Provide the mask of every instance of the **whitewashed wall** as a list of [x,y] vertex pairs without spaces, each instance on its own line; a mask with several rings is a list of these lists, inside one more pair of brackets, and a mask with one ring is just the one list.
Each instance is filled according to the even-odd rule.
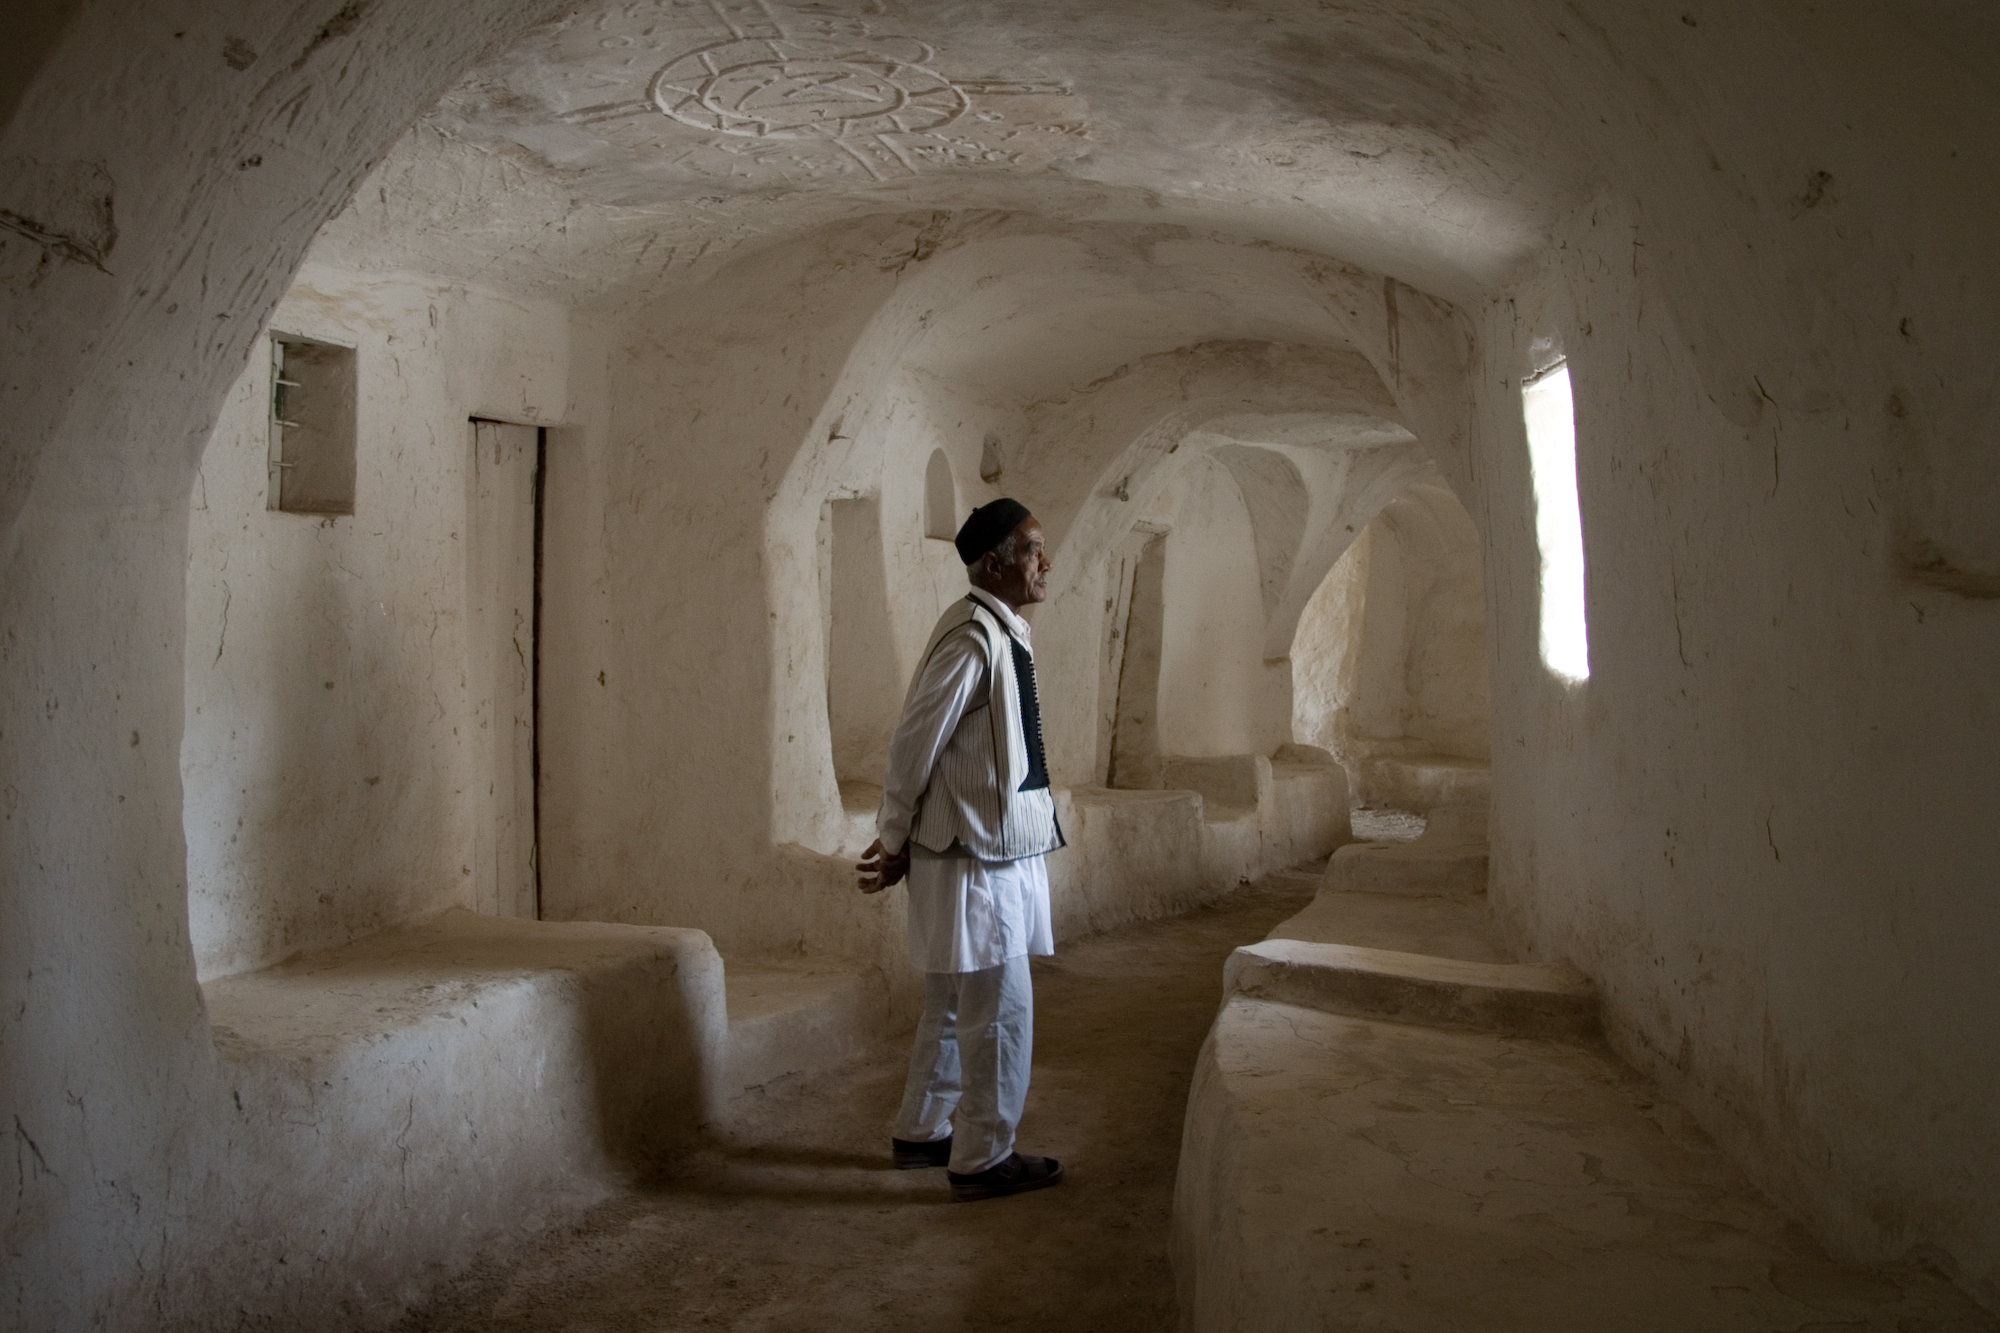
[[[1486,536],[1495,722],[1495,898],[1538,951],[1575,958],[1602,983],[1616,1031],[1822,1236],[1846,1252],[1938,1255],[1990,1304],[2000,1302],[1993,1013],[2000,1010],[1991,665],[2000,656],[1993,487],[1994,97],[1977,22],[1945,23],[1950,6],[1750,3],[1704,8],[1592,0],[1557,27],[1540,4],[1477,7],[1510,75],[1486,122],[1441,166],[1416,127],[1381,168],[1402,174],[1380,194],[1347,177],[1296,212],[1262,208],[1277,191],[1098,198],[1065,175],[1048,216],[1147,218],[1089,256],[1106,284],[1195,291],[1200,273],[1171,261],[1220,227],[1256,235],[1172,321],[1138,299],[1095,342],[1033,326],[1001,348],[962,327],[958,360],[1016,369],[1056,359],[1096,389],[1068,396],[1016,374],[1022,401],[1109,404],[1150,358],[1209,339],[1311,342],[1344,327],[1411,413]],[[155,7],[93,0],[38,10],[0,79],[9,210],[54,203],[77,255],[23,232],[6,235],[5,462],[0,467],[0,679],[0,1011],[0,1114],[21,1142],[0,1291],[25,1327],[205,1325],[188,1274],[271,1283],[300,1310],[320,1309],[315,1278],[221,1266],[239,1168],[188,939],[181,778],[188,514],[201,449],[315,230],[349,200],[394,138],[470,64],[554,8],[541,3]],[[678,305],[600,352],[621,386],[616,445],[589,454],[575,512],[604,515],[593,564],[574,578],[576,680],[570,845],[593,862],[571,909],[636,914],[745,897],[761,846],[808,837],[831,775],[802,754],[814,663],[775,588],[810,585],[811,520],[763,521],[803,440],[829,440],[860,333],[909,268],[901,329],[948,324],[974,279],[920,290],[951,252],[919,262],[922,223],[856,223],[844,296],[825,296],[833,261],[730,272],[727,292],[657,292]],[[1587,690],[1557,689],[1535,660],[1534,567],[1514,388],[1534,340],[1561,330],[1576,371],[1595,662]],[[1506,140],[1571,149],[1550,186],[1601,192],[1550,238],[1552,267],[1520,279],[1476,205],[1401,225],[1508,159]],[[989,309],[1042,310],[1087,285],[1049,243],[990,265]],[[1205,114],[1215,133],[1192,155],[1125,159],[1123,180],[1207,189],[1235,127]],[[850,368],[872,385],[915,344],[898,332]],[[1273,236],[1348,238],[1307,265],[1283,259]],[[1459,301],[1463,326],[1381,270]],[[1545,234],[1536,210],[1499,218],[1507,238]],[[1442,63],[1437,86],[1486,88],[1467,67]],[[254,74],[222,63],[240,41],[265,55]],[[1122,476],[1086,450],[1082,489]],[[559,198],[546,231],[572,234]],[[1478,430],[1454,433],[1470,394]]]
[[[1849,335],[1796,339],[1820,290],[1754,271],[1766,246],[1822,256],[1843,251],[1854,217],[1731,211],[1731,228],[1679,218],[1665,205],[1648,232],[1681,247],[1670,266],[1633,247],[1630,215],[1602,206],[1575,216],[1548,271],[1486,314],[1479,393],[1494,511],[1517,516],[1489,526],[1494,665],[1494,898],[1517,931],[1545,956],[1569,957],[1600,981],[1615,1041],[1688,1103],[1760,1181],[1844,1252],[1886,1257],[1951,1252],[1976,1290],[1995,1295],[2000,1219],[1975,1181],[2000,1179],[1992,1112],[2000,1069],[1992,1016],[2000,1011],[2000,830],[1991,663],[2000,660],[2000,602],[1954,590],[1904,562],[1897,536],[1902,488],[1914,466],[1901,416],[1925,393],[1949,397],[1949,352],[1915,375],[1897,323],[1937,309],[1921,278],[1906,272],[1893,294],[1856,272]],[[1566,688],[1538,658],[1536,571],[1518,390],[1538,338],[1563,338],[1574,388],[1588,590],[1591,678]],[[1766,283],[1772,322],[1733,330],[1737,354],[1716,355],[1700,286]],[[1788,164],[1759,165],[1773,192],[1789,187]]]
[[355,347],[359,385],[355,514],[332,518],[267,509],[268,358],[255,357],[231,390],[194,484],[187,551],[186,725],[181,748],[191,936],[202,977],[253,969],[302,949],[338,944],[428,909],[480,905],[475,886],[475,823],[486,816],[491,711],[467,636],[470,415],[556,423],[568,409],[570,320],[567,310],[417,277],[365,279],[309,265],[273,316],[273,330]]

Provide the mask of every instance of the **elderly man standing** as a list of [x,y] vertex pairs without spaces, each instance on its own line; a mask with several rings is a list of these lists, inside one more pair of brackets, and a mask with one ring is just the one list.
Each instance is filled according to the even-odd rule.
[[1048,570],[1042,527],[1019,502],[1003,498],[973,511],[954,539],[972,590],[942,616],[927,645],[890,747],[877,838],[859,866],[862,892],[877,892],[907,877],[909,943],[913,963],[926,974],[925,1000],[902,1105],[893,1128],[893,1160],[900,1169],[947,1165],[952,1197],[960,1202],[992,1198],[1057,1185],[1064,1174],[1058,1161],[1012,1150],[1029,1083],[1033,1018],[1029,955],[1054,952],[1044,854],[1063,845],[1045,764],[1030,628],[1017,612],[1046,599]]

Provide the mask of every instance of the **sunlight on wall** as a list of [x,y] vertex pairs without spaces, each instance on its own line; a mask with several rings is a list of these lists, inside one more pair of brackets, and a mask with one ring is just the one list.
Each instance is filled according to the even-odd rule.
[[1541,654],[1546,667],[1567,681],[1578,682],[1589,678],[1585,593],[1585,562],[1577,491],[1575,429],[1570,378],[1565,361],[1522,385],[1523,413],[1529,448],[1541,565]]

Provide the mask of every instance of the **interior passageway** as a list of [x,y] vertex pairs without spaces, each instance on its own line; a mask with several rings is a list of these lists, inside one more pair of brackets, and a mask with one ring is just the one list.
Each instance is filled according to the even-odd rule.
[[[1158,1300],[1180,1082],[1193,1069],[1173,1275],[1201,1330],[1358,1318],[1372,1289],[1333,1236],[1413,1192],[1477,1203],[1499,1283],[1600,1213],[1627,1229],[1567,1263],[1672,1251],[1672,1275],[1685,1323],[1976,1327],[1923,1272],[2000,1311],[2000,893],[1992,663],[2000,658],[1996,7],[1950,0],[722,0],[46,0],[23,8],[0,66],[0,1126],[0,1322],[33,1333],[347,1333],[390,1325],[484,1255],[545,1272],[518,1293],[475,1281],[425,1318],[546,1318],[649,1282],[646,1321],[786,1322],[797,1300],[865,1299],[831,1233],[859,1234],[893,1287],[938,1211],[877,1167],[879,1091],[916,1004],[898,900],[853,892],[891,724],[934,619],[966,586],[948,535],[967,509],[1009,495],[1042,521],[1056,569],[1033,624],[1051,790],[1070,844],[1050,865],[1055,938],[1036,1123],[1075,1181],[991,1217],[1047,1219],[1064,1247],[965,1209],[935,1219],[956,1254],[1019,1244],[1056,1276],[1046,1320]],[[1533,1104],[1551,1079],[1594,1107],[1572,1144],[1527,1111],[1482,1117],[1417,1099],[1485,1071]],[[949,1266],[935,1324],[1003,1318],[1014,1253]],[[1285,940],[1263,940],[1241,886],[1335,853]],[[1635,1112],[1610,1051],[1700,1126],[1622,1172]],[[1433,814],[1422,845],[1348,849],[1351,805]],[[1472,1278],[1423,1286],[1404,1323],[1486,1306]],[[681,1172],[631,1190],[632,1162],[680,1151]],[[513,1241],[603,1204],[579,1239]],[[1329,1213],[1272,1212],[1296,1175]],[[1503,1182],[1528,1156],[1546,1209]],[[1413,1013],[1472,1025],[1419,1039]]]

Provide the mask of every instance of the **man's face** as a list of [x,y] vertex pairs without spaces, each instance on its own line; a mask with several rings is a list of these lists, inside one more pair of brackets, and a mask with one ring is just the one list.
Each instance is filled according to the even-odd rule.
[[996,578],[990,591],[1015,608],[1045,601],[1048,595],[1047,576],[1052,566],[1045,552],[1043,528],[1031,515],[1023,520],[1013,532],[1014,559],[1002,562],[997,551],[992,557]]

